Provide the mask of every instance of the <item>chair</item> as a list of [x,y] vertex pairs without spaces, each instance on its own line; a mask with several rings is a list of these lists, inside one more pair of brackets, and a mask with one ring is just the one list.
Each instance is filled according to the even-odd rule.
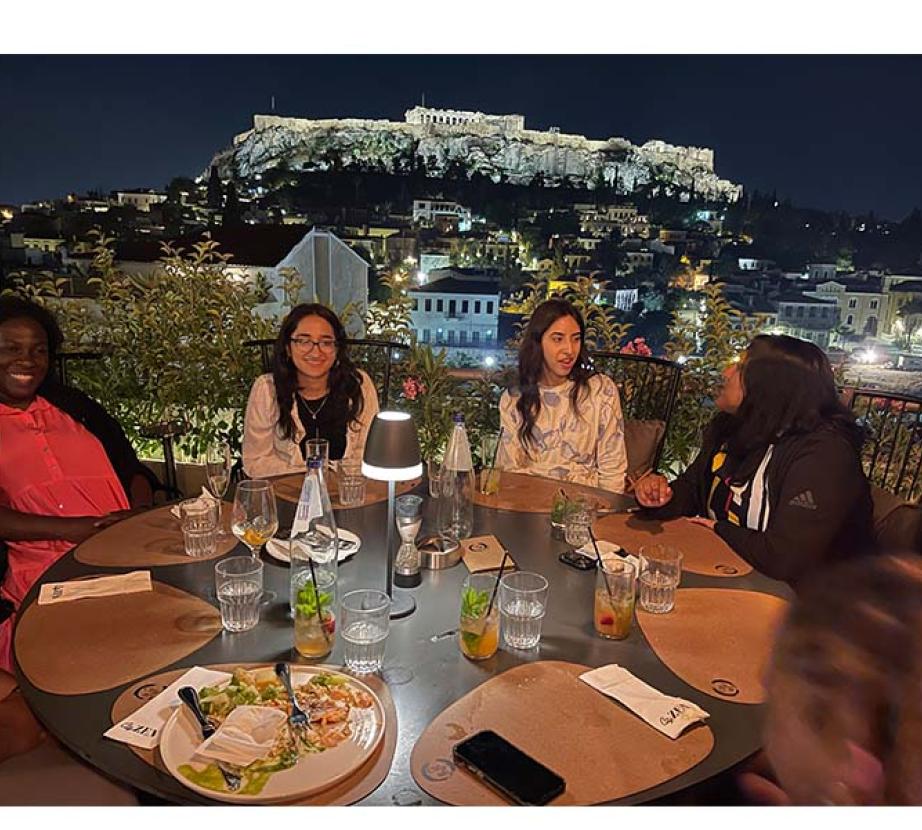
[[[367,372],[375,384],[379,399],[380,408],[385,409],[392,401],[391,381],[394,369],[409,353],[410,345],[380,340],[358,339],[347,339],[347,343],[354,363]],[[244,345],[260,349],[262,372],[271,372],[274,339],[248,340]]]
[[590,352],[590,360],[596,369],[612,378],[618,385],[625,422],[625,446],[628,457],[629,474],[635,476],[656,468],[660,460],[678,392],[681,375],[681,365],[665,359],[617,352]]
[[64,385],[69,385],[69,380],[68,372],[70,364],[99,360],[106,356],[105,352],[78,352],[60,352],[57,356],[55,366],[55,372],[60,383]]
[[861,453],[865,472],[870,482],[885,491],[906,501],[918,501],[922,493],[922,409],[922,399],[868,389],[845,389],[843,393],[843,400],[856,416],[859,423],[865,428],[867,437]]

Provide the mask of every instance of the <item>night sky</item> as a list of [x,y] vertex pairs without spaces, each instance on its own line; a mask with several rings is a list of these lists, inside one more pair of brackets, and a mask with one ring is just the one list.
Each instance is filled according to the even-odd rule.
[[870,210],[897,221],[922,202],[922,56],[237,56],[2,56],[0,64],[0,202],[13,204],[93,189],[164,187],[174,175],[197,175],[234,134],[250,127],[253,112],[270,112],[270,96],[275,94],[277,114],[310,117],[364,117],[397,120],[425,94],[428,106],[525,114],[527,128],[553,127],[594,138],[622,136],[638,144],[651,138],[714,148],[717,173],[749,189],[774,190],[802,206],[858,212]]

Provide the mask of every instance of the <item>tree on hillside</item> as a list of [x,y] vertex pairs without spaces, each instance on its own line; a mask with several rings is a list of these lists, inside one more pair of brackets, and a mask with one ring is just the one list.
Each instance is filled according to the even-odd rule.
[[903,325],[902,339],[904,348],[909,348],[914,335],[922,323],[922,298],[916,298],[901,305],[896,314]]

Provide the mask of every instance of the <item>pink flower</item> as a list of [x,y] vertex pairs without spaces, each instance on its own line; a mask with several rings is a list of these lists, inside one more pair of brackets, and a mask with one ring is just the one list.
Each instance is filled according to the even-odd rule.
[[409,400],[416,400],[419,394],[424,394],[426,390],[425,385],[420,382],[417,378],[410,377],[405,379],[402,385],[404,396]]
[[647,344],[644,337],[636,337],[620,349],[620,353],[649,357],[653,355],[652,351]]

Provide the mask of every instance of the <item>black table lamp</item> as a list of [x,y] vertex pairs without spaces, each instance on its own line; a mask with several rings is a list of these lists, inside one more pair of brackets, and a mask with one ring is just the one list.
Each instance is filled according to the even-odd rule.
[[396,411],[384,411],[377,414],[369,429],[365,445],[362,467],[362,473],[369,479],[388,482],[387,553],[386,591],[391,600],[391,619],[401,618],[412,614],[416,608],[415,600],[411,595],[401,592],[394,596],[393,587],[396,482],[412,480],[422,476],[422,465],[416,427],[410,414]]

